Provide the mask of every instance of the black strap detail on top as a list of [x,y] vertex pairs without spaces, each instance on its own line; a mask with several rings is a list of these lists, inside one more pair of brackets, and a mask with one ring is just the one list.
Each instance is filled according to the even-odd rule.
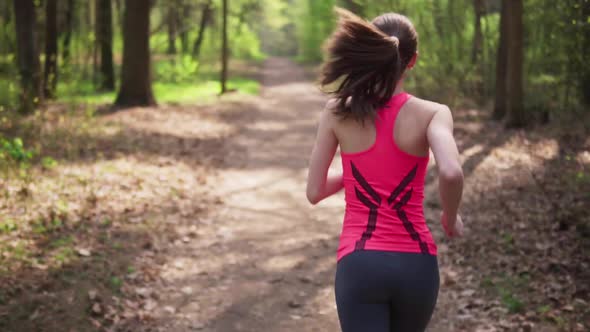
[[416,164],[414,168],[406,175],[398,185],[392,192],[388,199],[388,203],[390,206],[394,202],[398,195],[402,193],[403,191],[407,186],[415,177],[417,173],[417,171],[418,165]]
[[[371,237],[376,228],[378,209],[381,203],[381,198],[374,188],[372,188],[351,160],[351,167],[353,175],[357,182],[371,197],[373,201],[363,193],[355,185],[355,193],[358,200],[369,209],[369,215],[366,229],[356,243],[355,250],[364,250],[366,243]],[[410,188],[392,208],[396,211],[406,230],[414,241],[417,241],[422,253],[429,253],[427,245],[420,237],[405,213],[402,209],[410,200],[414,189]],[[388,199],[388,204],[391,206],[397,198],[406,188],[415,177],[417,173],[418,164],[405,176],[397,187],[393,190]]]
[[363,250],[367,241],[371,238],[372,234],[376,228],[377,218],[378,214],[377,210],[381,203],[381,198],[377,192],[369,184],[351,160],[351,167],[353,176],[360,185],[371,197],[374,201],[374,202],[359,190],[359,188],[355,186],[355,193],[358,200],[364,205],[369,208],[369,215],[366,229],[361,236],[361,238],[355,243],[355,250]]
[[381,198],[377,192],[369,185],[355,165],[351,162],[352,173],[354,177],[361,186],[377,203],[377,205],[381,205]]
[[[425,254],[429,253],[427,244],[423,242],[419,235],[416,231],[413,224],[408,218],[406,214],[402,209],[409,201],[411,199],[413,192],[413,188],[410,188],[392,208],[396,211],[406,230],[414,241],[417,241],[421,251],[421,253]],[[416,164],[414,168],[405,176],[398,186],[394,189],[389,197],[388,202],[390,206],[394,203],[396,199],[416,176],[418,165]]]

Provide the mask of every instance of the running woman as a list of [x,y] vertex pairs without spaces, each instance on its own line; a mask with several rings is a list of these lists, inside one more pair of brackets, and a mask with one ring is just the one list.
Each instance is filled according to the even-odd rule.
[[[416,65],[418,36],[412,22],[403,15],[392,13],[382,15],[368,22],[343,9],[336,9],[341,19],[328,44],[328,59],[322,69],[321,85],[331,87],[332,98],[321,115],[315,145],[311,156],[306,195],[313,205],[344,188],[346,207],[337,255],[337,270],[335,280],[336,303],[342,332],[416,332],[425,330],[435,307],[439,288],[437,249],[426,223],[423,211],[424,182],[431,149],[438,168],[440,198],[442,207],[441,222],[448,237],[462,236],[463,224],[458,212],[462,194],[463,176],[457,147],[453,135],[453,118],[447,106],[415,97],[403,91],[405,73]],[[339,146],[344,174],[328,176],[328,169]]]

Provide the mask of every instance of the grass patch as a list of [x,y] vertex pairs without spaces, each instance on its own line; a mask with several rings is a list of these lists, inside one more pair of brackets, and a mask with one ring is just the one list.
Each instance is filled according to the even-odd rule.
[[110,280],[109,281],[109,285],[112,290],[116,292],[119,292],[123,284],[123,283],[122,279],[116,276],[111,276]]
[[[218,81],[212,80],[208,80],[194,83],[189,82],[173,83],[167,83],[155,82],[153,85],[153,92],[158,103],[171,103],[186,104],[205,103],[213,101],[218,95],[220,90],[220,85]],[[70,89],[68,93],[60,92],[62,96],[61,100],[66,102],[92,104],[96,105],[113,103],[116,97],[116,92],[96,92],[91,84],[87,83],[73,87],[61,87],[65,90]],[[254,80],[243,78],[233,78],[228,81],[228,88],[237,90],[240,92],[254,95],[259,93],[260,86],[258,82]]]
[[0,234],[6,234],[11,233],[17,230],[19,228],[14,220],[9,218],[2,221],[0,221]]
[[487,278],[482,281],[482,287],[483,287],[491,291],[501,298],[500,300],[504,307],[512,314],[521,313],[525,311],[526,307],[526,302],[521,297],[522,294],[526,294],[528,285],[530,280],[530,275],[525,273],[525,274],[511,276],[509,275],[504,275],[499,278]]
[[55,249],[70,246],[73,242],[73,238],[70,236],[66,236],[54,240],[50,243],[49,247]]
[[54,256],[55,261],[61,265],[66,264],[73,260],[74,256],[75,258],[75,253],[73,248],[69,247],[65,246],[67,247],[60,248]]

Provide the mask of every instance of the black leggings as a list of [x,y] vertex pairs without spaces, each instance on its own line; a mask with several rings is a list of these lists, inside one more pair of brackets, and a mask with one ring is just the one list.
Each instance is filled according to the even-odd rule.
[[428,254],[391,252],[366,250],[352,252],[338,261],[335,284],[336,302],[342,332],[423,332],[426,328],[433,312],[436,303],[439,287],[439,276],[437,258]]

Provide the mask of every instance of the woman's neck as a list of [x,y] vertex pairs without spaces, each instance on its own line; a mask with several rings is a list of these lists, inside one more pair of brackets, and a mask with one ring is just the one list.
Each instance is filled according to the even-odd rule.
[[395,90],[394,91],[394,95],[396,95],[400,93],[404,92],[404,86],[403,88],[404,83],[403,80],[404,79],[400,80],[396,86]]

